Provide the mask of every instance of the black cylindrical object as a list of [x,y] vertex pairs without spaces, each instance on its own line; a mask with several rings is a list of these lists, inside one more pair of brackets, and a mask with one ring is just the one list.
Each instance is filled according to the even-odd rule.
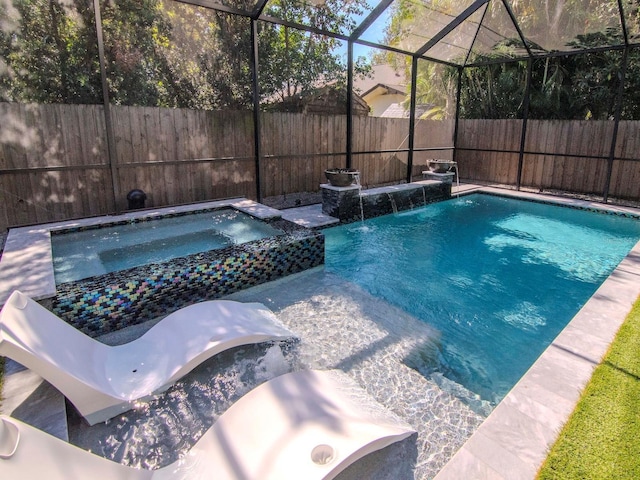
[[145,203],[147,196],[144,191],[139,189],[135,189],[130,191],[127,195],[128,207],[129,210],[144,208],[145,207]]

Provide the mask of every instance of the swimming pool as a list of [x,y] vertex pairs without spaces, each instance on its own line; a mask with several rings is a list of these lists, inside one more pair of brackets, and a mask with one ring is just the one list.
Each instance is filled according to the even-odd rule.
[[51,238],[55,278],[57,284],[69,282],[117,271],[150,264],[165,262],[177,258],[258,240],[284,234],[282,230],[232,208],[220,209],[167,217],[152,217],[146,220],[110,225],[103,225],[89,229],[54,232]]
[[450,389],[462,387],[492,404],[498,403],[613,270],[640,238],[640,222],[635,219],[481,194],[475,194],[410,211],[324,230],[326,241],[326,268],[436,328],[441,333],[439,342],[410,356],[405,361],[425,376]]

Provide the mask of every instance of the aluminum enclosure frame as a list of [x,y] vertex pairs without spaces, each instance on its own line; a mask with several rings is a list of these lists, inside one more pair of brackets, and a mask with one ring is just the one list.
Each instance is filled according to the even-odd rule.
[[[457,146],[461,77],[465,68],[505,63],[527,61],[527,80],[523,102],[523,123],[519,154],[517,189],[520,190],[531,83],[532,60],[615,50],[623,50],[623,59],[620,72],[621,83],[616,101],[614,132],[609,152],[606,183],[603,194],[604,202],[608,200],[624,87],[624,82],[630,49],[640,48],[640,43],[632,43],[627,30],[622,0],[617,0],[618,9],[624,44],[566,51],[550,51],[543,54],[533,52],[507,0],[476,0],[435,34],[430,40],[414,51],[410,51],[361,39],[364,33],[392,4],[394,0],[381,0],[351,34],[347,35],[273,17],[263,13],[269,0],[258,0],[251,11],[225,5],[214,0],[173,0],[179,2],[251,19],[252,56],[251,61],[256,192],[258,203],[262,200],[260,169],[261,150],[260,141],[261,131],[259,109],[259,82],[260,74],[257,24],[261,21],[294,28],[347,42],[347,128],[345,142],[346,168],[352,167],[353,154],[366,152],[353,152],[353,107],[353,72],[354,68],[353,49],[355,44],[409,56],[412,61],[411,73],[408,148],[394,150],[394,152],[408,152],[406,181],[411,182],[414,152],[433,149],[415,149],[416,92],[418,59],[458,68],[455,123],[452,151],[455,159]],[[429,56],[429,51],[471,16],[491,2],[500,2],[508,15],[526,52],[526,56],[485,62],[469,62],[471,46],[462,65]],[[118,198],[120,194],[117,180],[113,130],[109,108],[109,96],[106,74],[100,5],[98,0],[94,0],[94,6],[102,84],[109,162],[113,180],[114,198]],[[483,21],[480,21],[472,45],[476,40]]]

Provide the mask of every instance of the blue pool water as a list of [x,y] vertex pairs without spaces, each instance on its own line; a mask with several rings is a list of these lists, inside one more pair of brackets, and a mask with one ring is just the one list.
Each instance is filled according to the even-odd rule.
[[139,266],[164,262],[177,258],[261,239],[284,233],[270,225],[234,209],[216,210],[155,219],[126,224],[121,224],[79,231],[52,234],[52,250],[56,283],[69,282]]
[[406,362],[427,376],[442,375],[492,403],[500,401],[625,256],[640,238],[640,220],[480,194],[475,194],[405,212],[326,229],[326,269],[351,281],[436,328],[441,336],[436,344],[416,353]]

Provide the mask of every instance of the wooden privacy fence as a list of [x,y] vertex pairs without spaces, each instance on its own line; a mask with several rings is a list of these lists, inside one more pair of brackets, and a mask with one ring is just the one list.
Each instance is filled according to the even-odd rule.
[[[251,112],[225,111],[201,111],[144,107],[110,106],[113,141],[109,145],[103,105],[48,105],[0,103],[0,120],[3,126],[0,136],[0,188],[3,198],[0,220],[0,228],[111,213],[127,209],[126,194],[133,189],[142,189],[147,195],[146,207],[154,207],[240,196],[255,199],[257,190],[253,119]],[[304,192],[318,192],[326,168],[346,166],[346,139],[347,119],[345,115],[312,115],[285,113],[262,113],[260,173],[262,196],[267,198]],[[409,130],[409,119],[384,119],[369,117],[354,118],[355,146],[353,159],[354,167],[361,169],[363,182],[367,185],[401,182],[406,177],[407,153],[394,151],[406,149]],[[453,122],[418,122],[427,145],[452,148]]]
[[251,115],[243,112],[212,112],[136,107],[111,107],[113,131],[112,156],[116,161],[112,168],[109,155],[104,112],[101,105],[34,105],[0,103],[0,119],[3,125],[0,137],[0,190],[3,196],[1,227],[44,222],[109,213],[127,208],[126,193],[138,187],[147,193],[149,206],[172,205],[233,196],[250,196],[255,190],[255,172],[253,168],[253,131]]
[[[327,168],[344,167],[346,163],[347,116],[342,115],[308,115],[293,113],[263,113],[261,117],[261,163],[262,193],[265,198],[302,192],[318,192],[320,183],[327,183],[323,173]],[[403,182],[407,175],[409,119],[354,116],[353,123],[352,167],[359,170],[362,183],[364,187]],[[429,158],[447,156],[452,157],[454,121],[418,121],[416,127],[416,138],[420,138],[420,148],[429,148]],[[426,164],[426,159],[415,154],[413,175],[420,175]]]
[[[256,163],[252,112],[212,111],[116,106],[110,106],[112,139],[109,143],[103,105],[47,105],[0,103],[0,190],[3,201],[0,210],[0,228],[111,213],[127,209],[126,193],[137,188],[146,191],[148,208],[239,196],[256,199]],[[263,199],[305,192],[318,192],[326,168],[346,166],[346,115],[313,115],[286,113],[260,113],[260,189]],[[521,186],[601,194],[607,181],[613,122],[528,121],[522,160]],[[462,179],[513,185],[518,183],[522,120],[459,120],[456,155]],[[409,119],[353,117],[352,166],[360,170],[363,185],[370,186],[406,181],[409,140]],[[608,194],[615,197],[639,200],[640,164],[638,157],[640,122],[620,122]],[[453,158],[455,121],[416,121],[412,176],[418,179],[429,158]]]
[[[614,136],[614,121],[584,121],[528,120],[522,156],[520,186],[543,190],[548,189],[576,193],[604,196],[605,189],[610,197],[636,201],[640,200],[640,121],[620,121],[612,155],[612,143]],[[523,121],[519,120],[460,120],[456,155],[462,179],[517,186]],[[611,174],[609,181],[609,167]]]

